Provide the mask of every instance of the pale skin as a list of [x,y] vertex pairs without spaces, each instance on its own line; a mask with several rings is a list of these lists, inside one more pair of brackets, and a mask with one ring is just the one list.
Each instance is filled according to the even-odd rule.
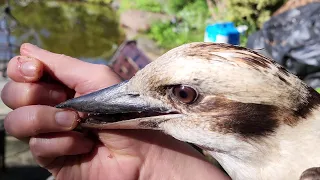
[[86,63],[64,55],[56,54],[46,51],[30,44],[22,44],[20,51],[21,56],[14,57],[9,63],[7,72],[12,81],[6,84],[1,95],[3,102],[14,110],[5,117],[5,128],[10,135],[29,143],[32,154],[37,163],[52,173],[57,179],[98,180],[127,180],[144,179],[149,180],[186,179],[215,179],[219,180],[229,179],[225,174],[211,164],[199,153],[190,146],[160,132],[139,130],[93,130],[90,136],[81,132],[72,131],[78,124],[79,115],[75,112],[53,108],[53,106],[70,98],[92,92],[120,82],[118,76],[106,66]]

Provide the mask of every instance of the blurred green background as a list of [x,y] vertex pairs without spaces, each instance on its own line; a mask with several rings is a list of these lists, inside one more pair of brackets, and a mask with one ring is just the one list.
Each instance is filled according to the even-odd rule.
[[124,11],[128,9],[136,9],[167,14],[172,16],[174,20],[169,21],[154,22],[148,32],[149,37],[155,40],[158,45],[167,49],[175,47],[184,43],[195,41],[203,41],[203,35],[207,24],[223,21],[230,21],[234,22],[236,26],[241,25],[247,25],[249,29],[241,38],[241,45],[245,45],[247,41],[247,36],[252,33],[260,29],[263,23],[269,19],[274,12],[284,4],[287,0],[134,0],[136,1],[128,0],[121,0],[120,10]]
[[[33,43],[47,50],[72,56],[86,61],[97,62],[110,59],[119,44],[123,42],[125,37],[119,26],[119,19],[116,11],[109,6],[110,1],[104,1],[105,3],[98,2],[94,0],[86,1],[54,1],[48,0],[44,1],[30,0],[20,0],[18,1],[9,1],[11,10],[12,17],[6,17],[7,23],[10,29],[11,37],[11,43],[18,46],[25,42]],[[2,1],[2,9],[6,8],[6,1]],[[14,53],[18,53],[18,48],[16,48]]]
[[[8,1],[0,0],[2,11],[6,6],[6,2],[10,2],[11,12],[14,18],[7,18],[11,33],[11,42],[17,46],[25,42],[33,43],[50,51],[64,54],[88,61],[98,63],[103,62],[111,58],[118,46],[124,41],[126,37],[125,33],[120,25],[119,17],[123,13],[130,10],[136,10],[148,13],[154,13],[169,17],[150,22],[150,27],[138,34],[154,41],[159,48],[167,50],[185,43],[196,41],[203,41],[205,27],[209,24],[224,21],[230,21],[234,22],[236,26],[241,25],[247,25],[249,29],[241,37],[241,46],[246,44],[248,35],[260,29],[262,25],[287,0],[59,0],[48,0],[44,1],[40,0],[14,0]],[[114,3],[118,4],[117,8],[111,7]]]

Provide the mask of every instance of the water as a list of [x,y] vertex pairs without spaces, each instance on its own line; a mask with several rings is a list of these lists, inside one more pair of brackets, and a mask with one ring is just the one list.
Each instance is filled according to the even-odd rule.
[[[107,63],[107,62],[124,39],[124,35],[119,27],[118,15],[112,8],[107,5],[71,1],[29,0],[9,0],[12,17],[7,13],[1,13],[0,18],[0,61],[5,62],[13,56],[18,54],[20,45],[25,42],[33,43],[43,48],[53,52],[64,54],[94,63]],[[0,0],[1,6],[0,11],[5,12],[6,1]]]

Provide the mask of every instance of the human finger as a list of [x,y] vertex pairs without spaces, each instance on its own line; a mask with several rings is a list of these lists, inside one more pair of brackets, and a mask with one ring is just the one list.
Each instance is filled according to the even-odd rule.
[[23,56],[17,56],[12,58],[9,62],[7,67],[7,71],[8,77],[9,77],[13,80],[19,82],[35,82],[39,80],[42,77],[43,73],[43,63],[42,63],[38,60],[34,58]]
[[38,135],[42,133],[57,132],[69,131],[75,128],[78,123],[77,122],[79,118],[77,113],[72,111],[62,110],[54,108],[49,106],[33,105],[34,106],[30,106],[22,107],[8,113],[4,120],[4,126],[7,132],[11,135],[19,139],[22,139],[26,137],[34,136]]
[[37,59],[43,63],[46,71],[52,76],[60,81],[71,89],[73,89],[80,94],[84,94],[101,89],[108,86],[113,85],[121,81],[118,75],[115,74],[112,69],[107,66],[88,63],[65,55],[53,53],[49,52],[31,44],[26,43],[21,46],[20,51],[21,55],[26,56],[32,57]]
[[29,142],[30,149],[36,161],[43,167],[47,166],[56,158],[62,156],[76,155],[83,154],[90,152],[93,147],[94,143],[93,141],[80,132],[70,131],[71,132],[50,133],[46,134],[42,134],[31,138]]
[[61,85],[56,84],[38,83],[22,83],[10,81],[4,87],[1,93],[1,97],[3,102],[10,108],[15,109],[23,106],[32,105],[48,105],[53,106],[66,100],[68,97],[66,88]]

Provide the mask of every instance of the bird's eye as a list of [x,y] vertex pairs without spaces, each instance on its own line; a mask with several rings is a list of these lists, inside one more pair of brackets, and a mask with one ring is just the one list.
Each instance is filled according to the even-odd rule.
[[189,104],[193,102],[197,99],[198,95],[197,91],[194,89],[188,86],[183,85],[179,85],[172,88],[172,92],[175,97],[180,101],[184,103]]

